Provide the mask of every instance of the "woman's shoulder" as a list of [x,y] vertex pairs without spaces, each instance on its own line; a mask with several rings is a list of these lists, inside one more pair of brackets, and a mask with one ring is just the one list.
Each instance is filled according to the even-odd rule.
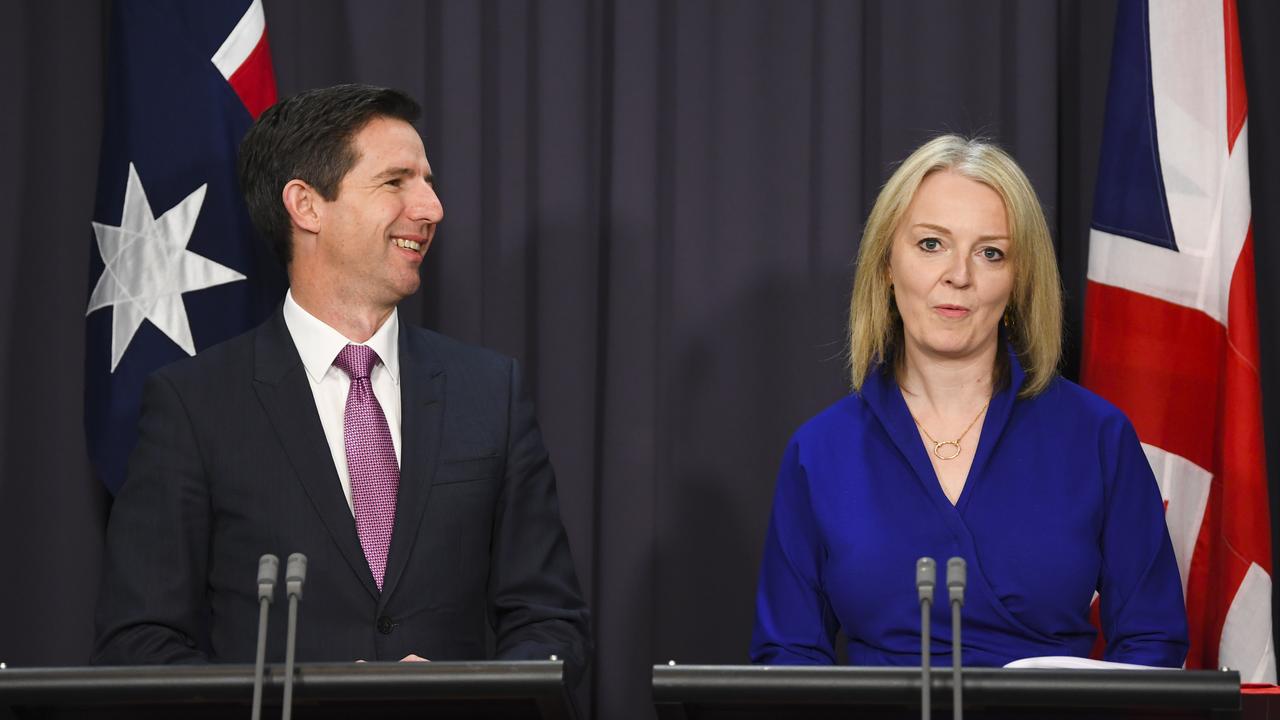
[[872,416],[866,401],[857,393],[851,393],[834,402],[799,426],[793,435],[792,442],[811,442],[824,441],[834,437],[848,438],[850,432],[856,432],[865,425]]
[[1043,392],[1033,398],[1023,401],[1035,409],[1066,422],[1109,428],[1129,426],[1130,422],[1122,410],[1108,400],[1088,389],[1070,380],[1060,376],[1055,378]]

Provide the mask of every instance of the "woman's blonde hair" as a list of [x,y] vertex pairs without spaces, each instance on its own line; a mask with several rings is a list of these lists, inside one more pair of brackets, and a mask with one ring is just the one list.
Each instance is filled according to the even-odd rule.
[[[869,373],[885,362],[901,363],[903,336],[902,319],[892,298],[888,269],[894,235],[922,180],[934,171],[949,170],[993,188],[1003,200],[1010,236],[1009,256],[1014,284],[1006,311],[1007,334],[1026,375],[1019,397],[1031,397],[1043,391],[1057,374],[1061,355],[1062,333],[1061,287],[1052,242],[1038,198],[1026,175],[1006,152],[987,140],[948,134],[932,139],[913,152],[892,175],[879,195],[865,225],[858,256],[849,316],[849,362],[853,391],[860,391]],[[1008,374],[1005,353],[998,351],[994,381],[997,387]]]

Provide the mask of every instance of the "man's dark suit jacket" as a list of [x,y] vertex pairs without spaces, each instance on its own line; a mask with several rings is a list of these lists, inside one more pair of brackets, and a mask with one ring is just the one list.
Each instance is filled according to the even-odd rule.
[[[559,512],[553,472],[515,361],[401,322],[399,340],[402,407],[401,481],[383,591],[375,586],[335,469],[305,371],[280,311],[256,330],[160,370],[150,378],[145,391],[139,441],[110,517],[94,658],[96,663],[252,662],[256,647],[258,558],[269,551],[282,559],[297,551],[310,558],[300,608],[296,657],[303,661],[396,660],[412,652],[429,659],[544,659],[554,654],[579,671],[586,659],[588,613],[580,594]],[[268,658],[283,659],[286,612],[283,576],[271,612]]]

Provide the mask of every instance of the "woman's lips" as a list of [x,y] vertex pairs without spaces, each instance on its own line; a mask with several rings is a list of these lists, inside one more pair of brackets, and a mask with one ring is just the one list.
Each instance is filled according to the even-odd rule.
[[970,313],[969,309],[962,306],[950,305],[939,305],[934,307],[934,310],[944,317],[951,318],[961,318],[966,316]]

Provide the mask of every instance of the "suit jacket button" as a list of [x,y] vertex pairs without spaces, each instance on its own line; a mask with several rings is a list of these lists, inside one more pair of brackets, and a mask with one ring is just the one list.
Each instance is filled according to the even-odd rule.
[[392,620],[387,616],[384,615],[377,618],[376,623],[376,627],[379,632],[383,634],[390,634],[392,631],[394,626]]

